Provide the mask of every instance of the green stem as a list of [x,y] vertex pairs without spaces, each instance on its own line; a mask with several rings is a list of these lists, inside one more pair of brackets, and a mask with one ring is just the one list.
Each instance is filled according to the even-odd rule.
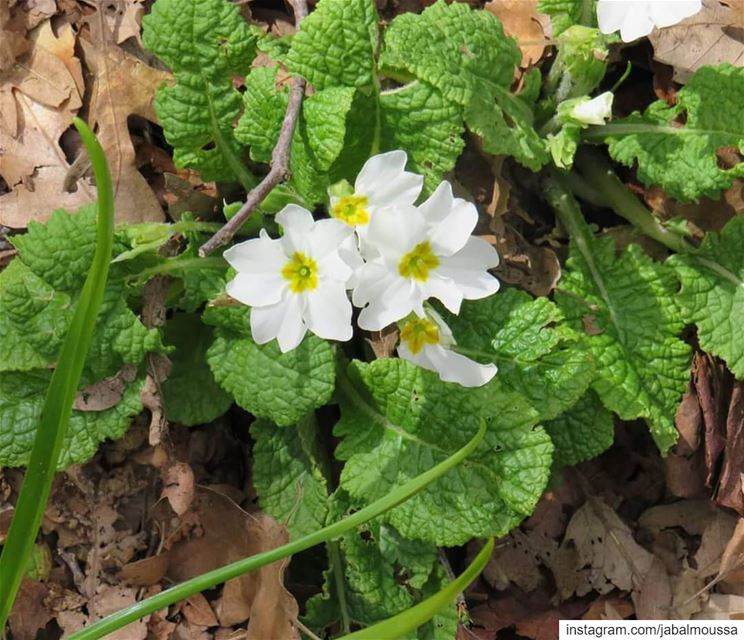
[[208,106],[210,122],[212,126],[212,131],[215,141],[217,147],[230,168],[236,176],[246,192],[250,192],[258,183],[257,178],[246,168],[241,160],[235,153],[232,147],[220,128],[215,112],[211,97],[207,95]]
[[337,541],[333,540],[326,543],[329,559],[335,582],[343,633],[348,634],[351,629],[351,622],[345,588],[344,570],[340,548]]
[[456,597],[470,585],[484,569],[492,553],[494,546],[494,541],[492,537],[484,546],[474,560],[458,578],[450,583],[442,590],[413,607],[379,623],[342,637],[338,640],[391,640],[399,638],[413,631],[427,622],[448,605],[452,605]]
[[111,177],[103,150],[92,132],[84,122],[76,118],[73,121],[87,149],[94,171],[98,191],[96,246],[91,266],[89,270],[67,334],[60,350],[57,366],[52,375],[36,432],[28,466],[11,525],[0,558],[0,633],[4,628],[17,592],[28,565],[50,491],[75,397],[103,298],[112,254],[114,223],[114,198]]
[[195,257],[193,258],[176,258],[168,259],[162,263],[133,274],[127,274],[126,280],[140,280],[143,278],[148,279],[154,276],[169,274],[176,272],[193,270],[214,269],[226,270],[228,265],[222,257]]
[[389,510],[408,499],[445,474],[469,456],[481,442],[486,432],[486,424],[483,420],[476,435],[463,447],[445,460],[413,479],[394,489],[382,498],[347,517],[304,537],[277,548],[251,556],[198,576],[150,597],[123,610],[108,616],[88,627],[69,636],[68,640],[97,640],[142,617],[169,606],[194,594],[214,587],[219,584],[287,557],[298,553],[318,544],[334,539]]
[[695,248],[682,237],[662,225],[640,201],[620,181],[604,157],[596,150],[583,148],[576,155],[575,164],[592,187],[606,202],[613,210],[632,224],[644,234],[662,244],[671,250],[680,253],[689,252]]

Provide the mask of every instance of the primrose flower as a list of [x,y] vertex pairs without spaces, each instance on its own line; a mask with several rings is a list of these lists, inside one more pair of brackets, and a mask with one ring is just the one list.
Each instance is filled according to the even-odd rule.
[[252,307],[250,320],[253,339],[259,344],[265,344],[276,338],[282,352],[290,351],[299,345],[308,330],[322,338],[345,341],[352,337],[351,313],[352,308],[346,292],[348,282],[356,265],[354,257],[355,245],[351,228],[336,220],[315,221],[310,212],[296,205],[289,205],[276,215],[276,220],[284,229],[284,237],[274,240],[262,229],[259,237],[233,246],[224,253],[225,260],[238,272],[235,278],[227,284],[227,293],[237,300]]
[[661,28],[673,25],[699,12],[702,7],[702,0],[598,0],[597,7],[597,16],[599,29],[603,33],[608,34],[619,30],[623,41],[630,42],[647,35],[656,27]]
[[594,98],[581,100],[573,107],[569,113],[569,117],[578,122],[584,125],[603,125],[611,116],[613,97],[612,91],[607,91]]
[[462,300],[484,298],[498,290],[500,282],[486,271],[498,264],[498,254],[486,241],[470,235],[477,222],[477,211],[473,205],[453,196],[450,184],[444,181],[426,202],[417,208],[412,206],[395,206],[378,211],[372,219],[367,232],[367,242],[374,251],[367,256],[367,262],[357,270],[352,300],[356,306],[363,307],[357,322],[362,329],[376,331],[413,313],[424,318],[423,302],[430,298],[438,298],[451,313],[458,313]]
[[436,372],[443,381],[457,383],[466,387],[479,387],[490,381],[496,375],[497,367],[493,364],[482,365],[453,350],[455,343],[451,331],[442,318],[431,309],[426,309],[426,317],[421,318],[413,315],[400,323],[400,342],[397,348],[398,353],[401,358],[425,369]]
[[407,155],[404,151],[398,150],[373,156],[367,160],[358,175],[353,188],[346,181],[330,189],[330,215],[356,229],[360,239],[364,239],[369,223],[377,210],[396,205],[412,205],[420,194],[423,184],[423,176],[405,171]]

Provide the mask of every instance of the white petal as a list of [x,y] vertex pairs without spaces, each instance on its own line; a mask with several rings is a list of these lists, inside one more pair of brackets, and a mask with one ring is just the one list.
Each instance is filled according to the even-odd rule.
[[[437,271],[440,275],[449,279],[453,282],[464,299],[471,300],[481,299],[491,295],[499,290],[500,284],[498,279],[485,271],[464,270],[450,267],[443,264]],[[451,309],[449,309],[454,313],[460,312]]]
[[430,240],[437,253],[443,255],[450,255],[463,247],[476,225],[478,218],[478,214],[474,205],[462,199],[454,197],[450,183],[443,180],[434,192],[418,209],[425,217],[429,231]]
[[396,278],[391,280],[384,294],[372,300],[369,305],[361,311],[357,322],[360,328],[371,331],[379,331],[390,324],[407,316],[413,309],[411,302],[412,300],[411,284],[409,280],[401,278]]
[[355,306],[361,307],[373,300],[383,297],[387,288],[399,277],[390,270],[379,260],[375,260],[364,264],[355,274],[357,284],[353,291],[352,300]]
[[258,344],[265,344],[276,338],[279,344],[280,350],[284,353],[293,349],[301,343],[307,329],[302,319],[301,308],[301,302],[298,295],[288,295],[279,303],[272,306],[251,309],[251,330],[254,341]]
[[604,33],[610,33],[620,30],[622,41],[630,42],[646,35],[652,31],[654,25],[651,19],[648,0],[599,0],[597,7],[597,17],[600,30]]
[[702,0],[677,0],[655,1],[651,0],[649,3],[649,14],[652,21],[656,27],[662,28],[674,25],[681,21],[698,13],[702,8]]
[[275,217],[276,221],[283,227],[284,234],[282,240],[285,252],[289,255],[295,252],[308,253],[308,237],[313,229],[315,222],[311,213],[306,209],[295,204],[289,204],[282,209]]
[[355,234],[352,234],[339,245],[339,257],[355,272],[363,266],[364,261],[359,251],[358,238]]
[[373,212],[378,209],[396,204],[411,205],[416,201],[423,185],[423,176],[404,171],[408,155],[403,151],[397,150],[374,156],[367,160],[357,177],[354,188],[356,193],[367,197],[370,211]]
[[334,281],[345,285],[352,277],[354,270],[349,266],[347,262],[342,259],[338,252],[328,255],[322,259],[317,261],[318,267],[319,277],[324,280]]
[[[624,23],[628,8],[630,3],[625,0],[598,0],[596,7],[598,26],[602,33],[609,34],[620,30]],[[639,4],[635,2],[631,4]]]
[[456,282],[442,273],[440,267],[436,272],[431,274],[427,282],[421,286],[424,300],[428,298],[436,298],[441,301],[444,305],[451,313],[458,314],[463,298],[463,283]]
[[267,274],[238,273],[226,286],[226,291],[228,295],[244,304],[256,307],[272,305],[279,302],[287,289],[288,283],[278,272]]
[[341,341],[346,341],[352,338],[353,331],[351,323],[352,307],[343,284],[333,283],[328,283],[319,286],[314,290],[306,294],[306,306],[304,312],[304,319],[310,331],[322,338]]
[[487,268],[498,265],[498,255],[493,247],[483,239],[471,236],[465,248],[453,256],[441,258],[437,273],[443,277],[450,278],[462,293],[465,299],[480,299],[488,296],[496,292],[500,285],[498,279],[488,273]]
[[441,258],[441,264],[446,263],[451,266],[463,269],[474,270],[484,270],[497,267],[499,263],[499,257],[495,248],[483,238],[471,236],[463,248],[454,255]]
[[584,101],[578,104],[571,110],[570,115],[573,119],[585,124],[603,125],[611,116],[613,97],[613,92],[607,91],[594,98]]
[[490,381],[498,371],[495,364],[482,365],[460,354],[439,345],[425,345],[422,352],[437,372],[443,381],[457,383],[465,387],[479,387]]
[[400,258],[426,239],[426,224],[423,216],[416,208],[409,206],[403,207],[391,207],[378,211],[372,218],[367,232],[366,243],[383,256],[397,265]]
[[288,258],[282,249],[281,241],[271,239],[263,228],[259,237],[234,245],[225,251],[223,256],[228,263],[239,272],[247,272],[252,274],[259,273],[279,272]]
[[340,245],[354,234],[353,229],[340,220],[330,219],[325,219],[314,223],[308,234],[308,243],[310,256],[314,259],[318,260],[332,253],[338,252]]

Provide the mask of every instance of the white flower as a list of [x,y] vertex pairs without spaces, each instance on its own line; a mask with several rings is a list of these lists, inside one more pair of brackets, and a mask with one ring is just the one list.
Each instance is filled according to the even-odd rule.
[[372,156],[367,160],[356,178],[352,193],[336,193],[332,190],[330,197],[330,215],[354,227],[363,242],[370,221],[376,212],[384,208],[397,205],[412,205],[419,196],[423,185],[423,176],[405,171],[407,156],[404,151],[397,150]]
[[605,121],[611,117],[612,104],[614,95],[611,91],[607,91],[594,98],[582,100],[575,105],[570,111],[569,116],[574,120],[586,125],[603,125]]
[[290,351],[299,345],[308,330],[322,338],[344,341],[352,337],[351,315],[352,309],[346,290],[354,265],[353,253],[355,245],[351,228],[336,220],[315,221],[310,212],[296,205],[287,205],[275,218],[285,231],[282,238],[273,241],[263,229],[259,237],[233,246],[224,253],[225,260],[239,272],[227,285],[227,293],[238,301],[251,306],[251,328],[253,339],[259,344],[264,344],[276,338],[282,352]]
[[656,27],[661,28],[673,25],[699,12],[702,7],[702,0],[598,0],[597,7],[597,18],[600,31],[607,34],[620,30],[622,41],[630,42],[647,35]]
[[427,317],[423,318],[412,316],[401,323],[400,340],[397,350],[400,357],[425,369],[436,372],[443,381],[457,383],[466,387],[479,387],[490,381],[498,371],[495,364],[482,365],[450,349],[454,344],[452,333],[441,317],[430,309],[427,309]]
[[374,251],[355,275],[356,286],[352,298],[355,305],[363,308],[358,319],[360,328],[376,331],[413,313],[424,318],[423,302],[429,298],[438,298],[451,313],[458,313],[462,300],[484,298],[498,290],[499,282],[486,271],[498,264],[498,254],[486,241],[470,235],[478,221],[475,206],[461,199],[454,198],[449,183],[443,182],[426,202],[417,208],[411,206],[386,208],[378,211],[371,220],[367,234],[367,241]]

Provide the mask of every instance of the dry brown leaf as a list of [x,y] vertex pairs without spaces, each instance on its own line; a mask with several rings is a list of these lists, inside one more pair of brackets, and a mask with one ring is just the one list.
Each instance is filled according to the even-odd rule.
[[[134,604],[138,601],[137,594],[137,589],[124,586],[101,585],[97,593],[87,603],[88,614],[87,625],[95,622],[104,617]],[[145,640],[147,636],[147,623],[150,616],[148,615],[114,632],[107,634],[107,640]],[[79,629],[68,627],[63,629],[68,633]]]
[[127,385],[136,378],[137,367],[133,365],[125,365],[117,374],[87,387],[79,391],[73,404],[73,409],[81,411],[103,411],[109,409],[118,404]]
[[97,9],[102,9],[106,24],[116,43],[119,44],[134,36],[141,43],[141,20],[145,13],[144,0],[83,0],[89,5]]
[[193,502],[195,493],[195,482],[193,470],[189,464],[181,462],[174,462],[165,469],[163,476],[163,489],[161,495],[162,498],[166,498],[177,515],[181,516],[190,508]]
[[676,619],[689,619],[694,615],[700,611],[704,603],[707,599],[707,592],[701,592],[706,582],[693,570],[686,566],[680,574],[675,576],[671,576],[673,598],[670,618]]
[[207,627],[218,626],[218,622],[214,612],[206,598],[200,593],[190,597],[182,604],[181,609],[182,614],[190,624],[198,626]]
[[703,65],[712,65],[726,62],[738,66],[744,66],[744,2],[740,0],[729,0],[728,4],[714,0],[704,0],[704,6],[700,12],[673,26],[656,30],[648,36],[654,48],[655,59],[675,67],[674,80],[684,84],[693,73]]
[[744,382],[736,381],[734,385],[731,395],[726,418],[726,441],[718,486],[715,499],[717,504],[736,510],[740,515],[744,515],[744,494],[742,478],[742,472],[744,468]]
[[118,574],[118,578],[126,584],[134,586],[151,586],[157,584],[164,576],[168,568],[169,558],[167,552],[159,555],[153,556],[129,563],[123,566]]
[[145,179],[135,165],[135,149],[128,130],[127,119],[129,115],[136,115],[154,122],[156,118],[153,106],[155,91],[161,84],[170,78],[170,74],[152,68],[116,46],[104,44],[94,44],[81,37],[81,43],[87,65],[94,75],[90,112],[90,125],[97,125],[97,135],[108,157],[114,181],[117,223],[134,223],[148,221],[163,222],[164,216],[158,200]]
[[593,601],[588,611],[582,617],[583,620],[622,620],[634,615],[635,611],[633,604],[626,599],[620,597],[615,595],[607,595]]
[[483,8],[495,15],[502,23],[506,34],[516,39],[522,53],[521,67],[525,68],[535,64],[542,58],[546,45],[545,25],[550,21],[544,14],[540,14],[537,9],[538,0],[490,0]]
[[512,582],[525,592],[535,590],[542,580],[542,575],[540,569],[541,560],[545,557],[545,552],[553,553],[558,545],[554,540],[548,538],[540,537],[516,529],[504,539],[500,540],[492,556],[483,572],[483,576],[488,583],[497,590],[505,590]]
[[633,591],[632,596],[637,620],[656,620],[668,618],[672,601],[672,588],[669,576],[663,563],[658,557],[653,557],[651,564],[637,589]]
[[719,509],[708,522],[703,532],[700,545],[694,557],[697,575],[701,578],[705,578],[718,574],[723,554],[734,533],[738,519],[729,513]]
[[69,192],[63,190],[64,179],[69,167],[59,142],[62,135],[71,125],[72,119],[82,105],[83,86],[79,62],[74,55],[75,37],[70,26],[63,26],[55,36],[47,20],[33,32],[33,48],[27,56],[19,60],[11,72],[3,77],[0,86],[0,104],[2,111],[0,122],[0,147],[4,152],[0,157],[0,174],[12,191],[0,197],[0,224],[13,228],[23,228],[32,220],[45,220],[55,208],[64,207],[72,210],[94,198],[94,190],[88,182],[79,183],[77,191]]
[[589,498],[585,504],[576,512],[568,525],[562,546],[575,545],[578,556],[577,572],[581,574],[581,581],[576,590],[577,595],[583,595],[593,590],[603,594],[617,588],[626,591],[634,590],[640,586],[651,567],[654,557],[634,540],[631,530],[605,502],[596,498]]
[[744,619],[744,596],[727,594],[713,593],[698,614],[693,615],[691,619],[696,620],[739,620]]
[[735,527],[733,533],[722,554],[719,570],[714,582],[726,582],[735,583],[744,581],[744,518],[739,518]]
[[[172,580],[181,581],[236,560],[281,545],[289,539],[286,528],[264,514],[248,514],[223,495],[207,490],[198,490],[192,510],[198,517],[203,535],[177,544],[171,549],[168,575]],[[276,563],[226,583],[222,596],[215,605],[215,613],[222,627],[238,624],[249,618],[248,637],[259,638],[299,638],[292,622],[297,618],[299,610],[296,601],[284,588],[282,582],[286,561]]]
[[54,616],[53,612],[49,608],[46,603],[46,598],[48,594],[47,588],[43,583],[27,579],[23,579],[9,618],[10,629],[14,640],[35,640],[39,633]]
[[677,527],[681,528],[691,535],[702,535],[709,522],[713,519],[718,511],[708,500],[702,499],[695,500],[683,500],[668,504],[658,505],[650,508],[643,512],[638,520],[639,526],[648,529],[654,536],[666,529]]

